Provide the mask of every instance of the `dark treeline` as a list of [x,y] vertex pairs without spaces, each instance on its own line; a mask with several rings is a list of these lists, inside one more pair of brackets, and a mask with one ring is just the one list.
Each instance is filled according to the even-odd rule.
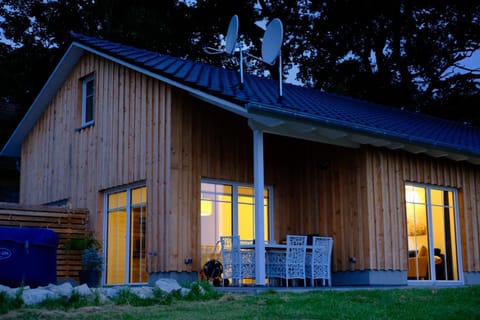
[[[73,0],[42,1],[38,0],[1,0],[0,5],[0,29],[8,44],[0,44],[0,106],[16,105],[21,115],[32,102],[70,42],[70,30],[175,56],[235,68],[237,64],[228,57],[206,55],[201,48],[205,45],[219,46],[232,15],[237,14],[240,19],[240,33],[245,44],[251,47],[251,54],[259,54],[263,30],[254,24],[259,20],[282,19],[285,33],[282,51],[285,73],[295,64],[299,69],[298,78],[307,86],[393,106],[416,110],[456,120],[480,125],[480,60],[474,65],[457,68],[461,73],[451,72],[453,67],[480,48],[480,1],[422,1],[404,0],[382,1],[366,0],[310,1],[287,0],[279,1],[257,0],[235,1],[213,0],[184,1],[166,0],[161,1]],[[250,66],[249,72],[263,74],[264,65]],[[272,77],[278,77],[275,67],[270,67]]]

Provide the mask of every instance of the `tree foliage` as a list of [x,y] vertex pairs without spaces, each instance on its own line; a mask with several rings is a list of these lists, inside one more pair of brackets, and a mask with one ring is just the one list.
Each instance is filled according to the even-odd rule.
[[300,65],[300,78],[314,87],[320,88],[390,105],[426,111],[453,118],[471,119],[472,114],[479,123],[479,113],[473,109],[472,102],[479,103],[479,93],[480,63],[477,62],[476,71],[463,69],[463,74],[452,74],[452,68],[480,48],[480,4],[476,1],[414,1],[404,0],[382,1],[362,1],[344,0],[309,3],[310,13],[307,23],[298,27],[297,33],[309,26],[309,35],[301,38],[296,47],[296,60]]
[[[480,124],[479,94],[480,62],[474,70],[462,67],[458,63],[480,48],[480,5],[478,1],[348,0],[322,1],[304,0],[254,0],[240,1],[206,0],[189,1],[167,0],[163,1],[75,0],[42,1],[38,0],[3,0],[0,5],[0,30],[9,42],[0,46],[0,100],[28,107],[71,40],[68,32],[73,31],[189,59],[238,68],[238,62],[231,57],[206,55],[202,50],[204,45],[220,46],[230,18],[234,14],[239,15],[241,39],[253,55],[259,55],[263,31],[254,24],[258,21],[269,21],[277,17],[282,20],[285,32],[282,53],[286,73],[294,64],[299,67],[298,79],[308,86],[389,105],[423,111],[458,120],[465,120]],[[262,74],[268,69],[272,77],[278,77],[277,68],[249,61],[247,71]]]

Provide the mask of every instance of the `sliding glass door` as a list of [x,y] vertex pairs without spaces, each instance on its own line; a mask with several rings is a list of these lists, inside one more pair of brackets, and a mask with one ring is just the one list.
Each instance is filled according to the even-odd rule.
[[409,260],[408,275],[409,280],[457,281],[461,278],[459,272],[460,254],[458,235],[458,224],[457,193],[455,189],[445,188],[435,186],[411,184],[406,184],[406,210]]

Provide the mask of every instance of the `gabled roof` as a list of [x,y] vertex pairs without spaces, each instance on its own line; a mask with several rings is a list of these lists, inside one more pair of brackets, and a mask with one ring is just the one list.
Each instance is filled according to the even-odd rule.
[[456,160],[464,160],[480,165],[480,128],[427,115],[371,103],[347,97],[287,84],[283,84],[283,96],[281,101],[278,97],[278,82],[245,74],[243,86],[237,71],[168,56],[153,52],[78,34],[72,34],[75,40],[3,150],[3,154],[20,154],[20,144],[71,69],[84,51],[89,51],[185,90],[189,93],[218,106],[240,114],[250,119],[252,124],[268,132],[334,144],[354,147],[364,144],[404,150],[416,153],[425,153],[437,157],[443,156]]

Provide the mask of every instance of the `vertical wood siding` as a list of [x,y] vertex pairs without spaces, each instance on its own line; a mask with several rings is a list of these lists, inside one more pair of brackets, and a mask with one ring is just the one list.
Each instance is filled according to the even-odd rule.
[[381,217],[389,222],[384,224],[375,223],[370,225],[373,239],[379,239],[374,254],[379,254],[378,258],[373,260],[370,268],[381,269],[406,270],[407,243],[404,184],[408,182],[427,184],[456,188],[459,192],[460,224],[463,265],[464,271],[473,272],[480,272],[480,228],[480,205],[480,170],[475,166],[461,162],[410,154],[403,152],[396,152],[370,148],[365,148],[365,159],[367,167],[373,171],[366,176],[369,192],[376,195],[368,198],[369,215],[376,221]]
[[[246,119],[198,100],[165,84],[111,62],[86,54],[73,70],[23,144],[22,151],[21,200],[24,204],[42,204],[67,198],[75,208],[88,208],[92,216],[89,222],[101,237],[103,217],[103,191],[133,183],[145,182],[147,189],[147,247],[149,272],[200,271],[200,180],[204,178],[253,183],[252,132]],[[265,134],[265,183],[274,189],[274,237],[278,242],[290,233],[330,235],[334,237],[333,271],[374,269],[383,270],[407,270],[407,256],[404,185],[407,181],[458,188],[460,197],[463,263],[465,271],[480,271],[480,196],[480,169],[464,163],[375,148],[349,149],[290,138]],[[95,73],[95,124],[79,130],[81,122],[81,78]],[[194,265],[185,265],[184,258],[193,257]],[[351,265],[348,257],[355,257],[357,262]]]
[[[253,178],[252,131],[248,128],[247,120],[192,98],[177,90],[172,90],[171,150],[171,194],[169,244],[171,252],[169,256],[170,260],[168,266],[169,270],[190,271],[200,271],[200,185],[202,177],[223,180],[251,183]],[[194,265],[186,265],[183,260],[188,257],[193,258]]]

